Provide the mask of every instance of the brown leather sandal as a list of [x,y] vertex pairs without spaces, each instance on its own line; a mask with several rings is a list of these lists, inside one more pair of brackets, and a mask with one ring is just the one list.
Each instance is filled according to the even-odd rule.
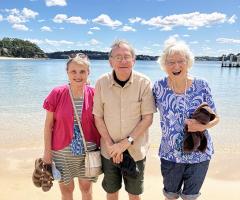
[[42,189],[44,192],[49,191],[53,184],[52,181],[54,180],[52,174],[51,164],[44,164],[44,163],[42,159],[43,158],[39,158],[35,160],[35,168],[32,177],[33,184],[37,187],[42,187]]

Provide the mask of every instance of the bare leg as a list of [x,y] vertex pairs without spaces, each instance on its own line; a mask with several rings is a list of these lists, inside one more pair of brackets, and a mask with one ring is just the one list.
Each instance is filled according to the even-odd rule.
[[107,193],[107,200],[118,200],[118,191],[114,193]]
[[73,200],[73,194],[74,186],[74,182],[72,179],[71,182],[69,184],[65,185],[64,183],[60,183],[59,185],[62,197],[62,200]]
[[88,180],[86,180],[78,179],[79,183],[79,187],[81,191],[82,196],[82,200],[92,200],[92,182]]
[[141,199],[140,195],[136,195],[130,194],[128,192],[129,198],[129,200],[141,200]]

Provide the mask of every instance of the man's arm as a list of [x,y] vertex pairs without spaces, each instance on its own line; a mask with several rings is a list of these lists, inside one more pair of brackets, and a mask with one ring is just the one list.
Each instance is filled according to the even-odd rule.
[[107,147],[113,145],[113,142],[111,137],[110,136],[106,126],[103,118],[101,117],[99,117],[95,115],[94,114],[95,124],[104,142],[106,143]]
[[[142,120],[140,121],[139,122],[133,130],[129,135],[130,136],[135,140],[140,136],[143,135],[150,126],[152,124],[153,118],[153,114],[147,114],[142,116]],[[130,142],[129,144],[127,137],[119,142],[113,145],[112,150],[110,156],[118,158],[122,153],[123,152],[131,146]]]

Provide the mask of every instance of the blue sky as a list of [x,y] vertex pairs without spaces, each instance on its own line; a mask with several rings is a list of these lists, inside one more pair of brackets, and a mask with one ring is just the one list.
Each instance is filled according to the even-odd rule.
[[11,37],[30,40],[38,45],[46,52],[69,50],[85,50],[108,51],[112,43],[116,39],[125,39],[132,43],[136,50],[137,54],[159,55],[163,47],[164,41],[170,37],[176,37],[187,42],[196,56],[220,56],[223,54],[235,53],[240,53],[240,0],[85,0],[0,0],[0,38],[7,37]]

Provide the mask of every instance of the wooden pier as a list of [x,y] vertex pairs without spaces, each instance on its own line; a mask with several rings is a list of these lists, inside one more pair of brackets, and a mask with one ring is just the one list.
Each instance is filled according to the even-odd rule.
[[225,56],[222,56],[222,62],[221,67],[240,67],[240,55],[238,56],[237,57],[237,61],[235,61],[237,62],[233,61],[233,55],[231,55],[229,60],[225,60]]

